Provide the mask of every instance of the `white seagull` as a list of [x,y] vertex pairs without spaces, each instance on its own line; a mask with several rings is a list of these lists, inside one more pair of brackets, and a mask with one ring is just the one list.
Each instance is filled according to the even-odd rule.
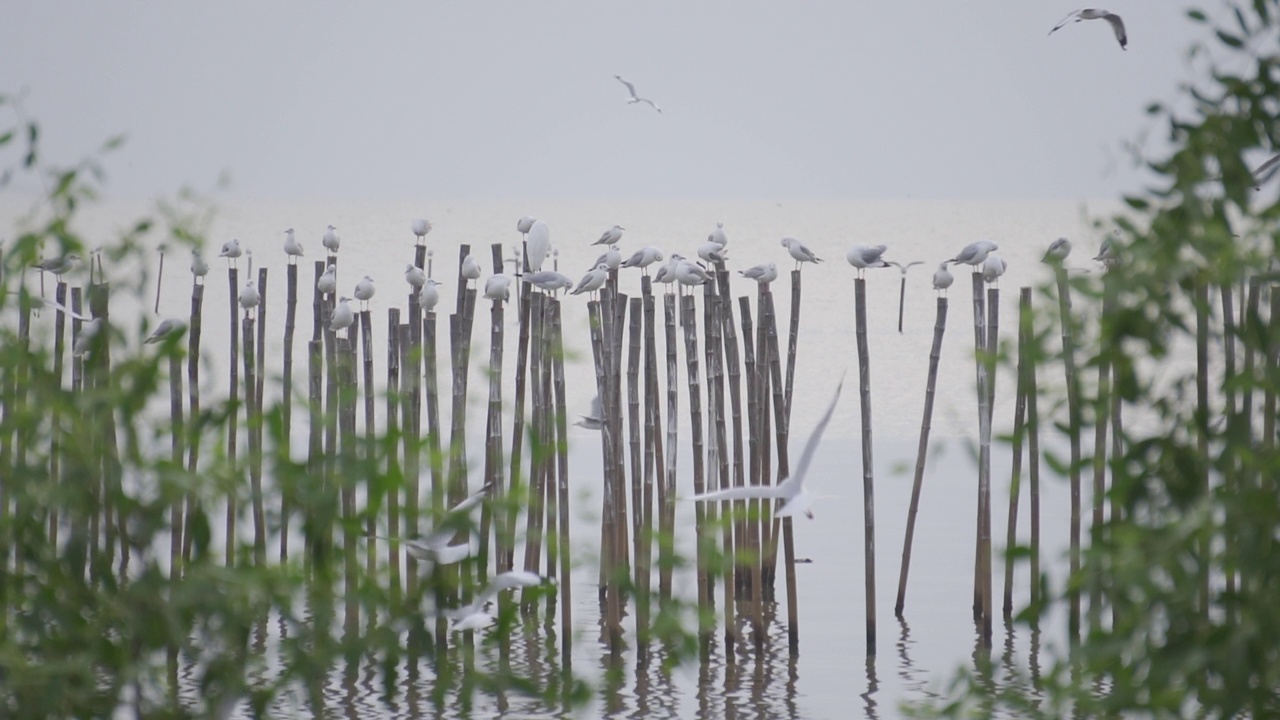
[[711,232],[708,237],[708,242],[713,242],[723,247],[727,245],[728,239],[723,229],[723,222],[717,222],[716,229]]
[[687,260],[682,259],[676,266],[674,272],[675,279],[682,285],[693,287],[701,285],[711,281],[712,277],[699,265]]
[[787,249],[792,258],[796,260],[798,270],[803,263],[818,263],[823,262],[813,252],[797,239],[789,237],[785,237],[781,239],[780,244]]
[[354,323],[354,313],[349,304],[351,298],[342,297],[335,306],[330,321],[330,328],[335,331],[342,330],[351,327]]
[[949,262],[959,264],[966,264],[976,267],[982,264],[990,253],[998,249],[998,245],[994,242],[986,240],[980,240],[966,246],[954,257]]
[[593,294],[604,285],[607,279],[607,266],[602,264],[586,273],[575,288],[570,294],[575,295],[581,294],[585,292]]
[[500,592],[521,587],[536,587],[548,582],[548,579],[530,571],[514,570],[497,574],[470,604],[456,608],[443,610],[442,615],[451,620],[450,631],[458,632],[481,629],[495,623],[495,617],[486,609],[490,603]]
[[183,319],[164,319],[144,341],[144,344],[154,344],[160,342],[169,336],[181,333],[188,326]]
[[647,267],[653,263],[663,259],[663,254],[658,248],[650,246],[645,246],[636,251],[628,258],[621,263],[619,267],[626,268],[639,267],[645,275],[648,272]]
[[614,77],[626,87],[630,97],[625,101],[629,104],[644,103],[649,105],[654,108],[660,115],[662,111],[660,107],[650,99],[638,96],[633,84],[627,81],[620,76],[615,74]]
[[606,265],[609,270],[614,270],[618,269],[622,261],[621,255],[616,246],[610,246],[608,250],[601,254],[591,266],[594,267],[602,264]]
[[983,277],[985,282],[990,283],[996,282],[1001,275],[1003,275],[1007,267],[1006,261],[996,255],[990,254],[984,261],[982,268]]
[[567,276],[561,273],[554,271],[540,271],[524,274],[521,279],[544,291],[552,292],[563,289],[568,289],[573,287],[573,281]]
[[681,255],[673,253],[670,259],[662,266],[657,270],[653,278],[654,282],[669,284],[676,282],[675,271],[679,264],[685,260]]
[[1109,268],[1119,263],[1119,256],[1113,241],[1113,237],[1106,237],[1101,245],[1099,253],[1092,259],[1102,263]]
[[862,277],[865,269],[886,267],[888,263],[882,259],[882,255],[887,249],[887,245],[867,246],[854,244],[847,252],[846,258],[850,265],[858,269],[858,275]]
[[435,564],[455,564],[471,556],[472,552],[470,542],[450,544],[458,531],[464,529],[471,510],[479,506],[488,495],[492,485],[488,484],[448,510],[432,532],[422,537],[400,539],[383,537],[383,539],[400,542],[410,556],[421,562]]
[[526,215],[518,219],[516,229],[522,234],[528,234],[535,222],[537,222],[536,218]]
[[943,261],[933,275],[932,282],[934,289],[944,293],[954,282],[954,277],[947,267],[949,261]]
[[760,264],[739,272],[739,274],[748,279],[754,280],[759,284],[763,285],[772,282],[777,279],[778,273],[777,268],[775,263],[771,262],[764,264]]
[[76,337],[72,350],[72,357],[80,357],[86,354],[92,344],[93,339],[98,335],[102,327],[102,322],[101,318],[96,318],[82,325],[79,333]]
[[1122,50],[1127,50],[1127,37],[1122,18],[1106,10],[1089,8],[1074,11],[1070,13],[1059,23],[1049,31],[1050,35],[1073,20],[1079,22],[1084,20],[1103,19],[1110,25]]
[[484,296],[489,299],[497,301],[508,301],[510,298],[510,292],[509,287],[511,282],[511,278],[504,274],[499,273],[489,277],[486,281],[484,289]]
[[257,307],[261,299],[256,283],[253,279],[249,279],[239,292],[238,297],[238,301],[241,307],[248,311]]
[[322,237],[322,244],[328,250],[330,255],[336,255],[340,245],[340,239],[336,232],[336,227],[330,223]]
[[284,250],[288,258],[289,264],[296,264],[296,258],[304,256],[303,246],[295,237],[295,232],[293,228],[288,228],[285,232]]
[[204,278],[209,271],[209,267],[206,261],[204,261],[200,251],[197,249],[192,249],[192,254],[191,271],[193,275],[193,280],[202,284]]
[[698,494],[686,499],[696,501],[718,501],[752,499],[778,499],[782,504],[773,517],[782,518],[802,514],[812,519],[811,507],[813,499],[803,487],[803,482],[814,453],[831,418],[840,396],[843,383],[843,377],[827,409],[807,441],[797,463],[795,471],[778,485],[747,485]]
[[1072,245],[1069,239],[1065,237],[1060,237],[1051,243],[1043,257],[1042,262],[1053,264],[1058,264],[1065,260],[1072,250]]
[[[525,256],[530,271],[535,272],[540,271],[551,247],[549,227],[545,221],[532,220],[526,232],[525,249]],[[518,224],[518,229],[523,225]]]
[[357,282],[353,292],[355,299],[360,300],[364,305],[364,309],[367,309],[367,303],[375,295],[375,288],[373,279],[367,275]]
[[607,246],[616,244],[621,237],[625,228],[617,224],[603,232],[599,239],[591,245],[605,245]]
[[329,263],[317,282],[317,290],[323,294],[333,294],[336,290],[337,281],[336,274],[336,264]]
[[243,253],[239,239],[232,239],[222,245],[219,257],[223,257],[228,258],[232,267],[236,266],[235,259],[240,257]]
[[472,254],[468,254],[463,260],[460,271],[463,278],[468,281],[478,279],[481,274],[481,267],[479,263]]
[[717,263],[721,263],[727,260],[727,252],[724,246],[709,240],[698,247],[697,252],[698,256],[706,262]]
[[421,289],[426,283],[426,278],[425,271],[411,263],[406,265],[405,276],[406,281],[415,289]]
[[598,395],[593,398],[590,414],[581,415],[579,420],[574,423],[575,426],[582,427],[589,430],[600,430],[604,428],[604,423],[601,400]]
[[420,290],[418,295],[419,303],[424,311],[433,311],[439,300],[439,293],[437,288],[441,284],[432,278],[428,278]]
[[60,257],[43,259],[31,267],[44,272],[49,272],[59,276],[69,271],[77,264],[80,259],[79,255],[72,253]]
[[423,242],[426,235],[431,231],[432,227],[431,223],[424,218],[417,218],[411,221],[411,230],[416,237],[419,243]]
[[86,321],[91,320],[91,317],[77,312],[54,300],[42,298],[41,303],[46,307],[68,316],[75,320]]

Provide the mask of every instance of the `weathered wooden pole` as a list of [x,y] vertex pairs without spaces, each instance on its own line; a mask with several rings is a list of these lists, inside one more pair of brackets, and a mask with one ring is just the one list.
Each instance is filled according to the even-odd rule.
[[[394,437],[400,432],[399,409],[401,364],[400,360],[401,352],[398,333],[400,308],[388,308],[387,382],[385,396],[385,432],[388,437]],[[400,558],[401,550],[395,543],[387,542],[387,551],[391,603],[398,606],[401,596],[401,571]],[[388,537],[401,538],[401,513],[399,489],[393,487],[388,490],[387,505]],[[386,471],[388,476],[403,478],[398,453],[393,450],[386,453]]]
[[856,278],[855,283],[855,319],[860,391],[864,516],[864,557],[866,601],[866,655],[871,656],[876,655],[876,629],[874,495],[869,353],[867,335],[865,278]]
[[[260,422],[256,407],[256,378],[255,321],[251,310],[246,309],[242,320],[244,357],[244,382],[243,397],[248,445],[248,472],[250,477],[251,497],[251,510],[254,523],[254,563],[257,568],[265,565],[266,542],[260,467],[255,461],[257,454],[260,450],[254,425]],[[237,471],[236,476],[241,477]]]
[[676,481],[678,426],[678,398],[679,382],[675,325],[676,319],[675,296],[669,292],[664,294],[665,343],[667,363],[667,427],[665,473],[665,482],[659,485],[659,532],[660,536],[659,555],[659,589],[660,601],[664,602],[671,600],[672,582],[672,570],[674,563],[674,505]]
[[[1031,287],[1022,287],[1020,291],[1015,408],[1012,447],[1013,451],[1007,520],[1006,553],[1012,551],[1017,541],[1017,520],[1019,505],[1027,398],[1027,394],[1035,392],[1034,386],[1028,386],[1028,346],[1033,332],[1031,310]],[[1012,621],[1014,563],[1011,555],[1007,554],[1004,566],[1004,581],[1002,613],[1007,624]]]
[[[360,359],[362,363],[362,377],[364,408],[364,441],[361,453],[368,468],[376,467],[378,451],[375,412],[375,395],[373,377],[374,370],[371,310],[365,309],[358,314],[360,337]],[[369,578],[377,577],[377,538],[378,514],[375,510],[373,481],[366,481],[366,567]],[[390,508],[399,504],[388,500],[398,494],[397,488],[386,488],[386,496],[380,506]],[[354,360],[355,347],[352,339],[352,351]]]
[[[1065,269],[1060,266],[1054,269],[1057,283],[1062,343],[1062,355],[1067,389],[1068,411],[1068,429],[1071,462],[1069,470],[1071,491],[1069,569],[1071,576],[1077,576],[1080,567],[1081,491],[1081,420],[1079,402],[1079,386],[1076,374],[1070,290]],[[1080,594],[1077,584],[1071,583],[1068,588],[1068,634],[1072,643],[1078,642],[1080,634]]]
[[[284,446],[280,453],[285,457],[290,457],[291,441],[293,390],[293,366],[294,336],[296,324],[298,265],[290,262],[286,268],[286,312],[284,332],[283,362],[281,387],[282,439]],[[282,564],[288,560],[288,545],[290,518],[292,511],[292,498],[288,488],[280,487],[280,534],[279,557]]]
[[567,438],[567,408],[565,398],[564,359],[560,301],[550,297],[551,331],[553,351],[551,361],[552,365],[555,400],[557,466],[557,503],[559,515],[557,526],[559,536],[558,543],[561,550],[559,557],[561,582],[559,586],[561,617],[560,646],[562,671],[569,672],[571,665],[573,627],[572,618],[571,568]]
[[[1094,436],[1092,466],[1093,475],[1092,494],[1091,545],[1103,542],[1104,514],[1106,488],[1107,428],[1110,409],[1110,369],[1106,353],[1101,352],[1098,361],[1097,392],[1094,404]],[[1088,617],[1091,628],[1101,629],[1103,572],[1096,570],[1089,576],[1089,602]],[[1113,293],[1111,271],[1107,270],[1102,281],[1104,286],[1101,315],[1104,324],[1112,310],[1111,297]]]
[[[50,423],[49,478],[55,484],[61,484],[60,414],[59,409],[60,403],[54,401],[50,408]],[[55,314],[55,327],[53,361],[53,379],[55,388],[61,388],[63,381],[66,327],[66,314],[58,310]],[[58,542],[59,528],[59,517],[56,504],[51,504],[48,516],[48,536],[50,545],[56,547]],[[59,306],[66,307],[68,284],[59,277],[55,291],[55,299]]]
[[[706,491],[704,473],[703,438],[701,403],[701,392],[696,330],[695,299],[692,294],[681,294],[681,325],[684,332],[689,399],[689,412],[691,427],[693,488],[695,495]],[[697,540],[696,563],[699,608],[704,612],[700,614],[699,630],[705,648],[710,639],[711,629],[706,611],[712,607],[711,589],[709,575],[706,530],[706,509],[703,503],[696,503],[695,508],[695,532]]]
[[[230,359],[229,364],[230,380],[229,384],[230,392],[234,395],[239,387],[239,346],[238,321],[239,317],[238,294],[238,268],[230,267],[228,273],[230,318]],[[231,567],[235,563],[236,506],[235,490],[227,494],[226,500],[224,561],[226,566]],[[236,464],[238,433],[238,403],[232,402],[228,419],[226,453],[230,465],[234,468]]]

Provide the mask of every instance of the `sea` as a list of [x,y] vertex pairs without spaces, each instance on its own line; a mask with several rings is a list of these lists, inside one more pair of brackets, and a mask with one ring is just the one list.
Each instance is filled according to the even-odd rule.
[[[784,353],[794,264],[779,239],[797,237],[824,262],[804,265],[790,442],[796,457],[843,378],[844,391],[814,456],[806,484],[819,498],[812,517],[794,522],[798,580],[798,653],[788,652],[785,593],[773,612],[768,644],[760,654],[746,641],[728,658],[719,631],[709,657],[670,669],[639,662],[632,636],[619,675],[610,674],[595,595],[602,467],[599,432],[571,427],[569,476],[573,507],[574,671],[601,689],[574,717],[789,718],[900,718],[903,705],[947,698],[957,673],[990,659],[996,667],[990,682],[1016,682],[1064,651],[1065,617],[1050,611],[1037,629],[996,619],[993,648],[982,650],[973,617],[977,493],[978,419],[971,285],[968,268],[955,268],[903,618],[893,617],[938,298],[930,279],[940,263],[974,240],[994,240],[1008,267],[998,284],[1001,346],[1014,347],[1019,289],[1053,280],[1041,258],[1050,242],[1066,236],[1075,246],[1065,264],[1071,274],[1101,272],[1093,258],[1121,207],[1114,201],[779,200],[277,200],[222,198],[151,200],[107,197],[83,206],[72,226],[90,249],[110,245],[145,216],[156,221],[142,240],[151,249],[142,265],[103,265],[108,279],[144,290],[112,298],[112,317],[123,344],[136,345],[162,317],[186,318],[191,303],[190,252],[167,231],[176,222],[203,240],[208,274],[203,317],[202,396],[225,397],[231,302],[221,244],[235,238],[252,253],[238,261],[242,281],[249,265],[268,268],[267,374],[282,372],[285,273],[284,230],[292,227],[304,246],[294,385],[305,387],[304,343],[311,326],[311,287],[326,225],[339,233],[339,294],[348,295],[362,276],[373,278],[374,348],[384,348],[387,310],[408,307],[404,268],[415,256],[414,218],[433,223],[425,238],[432,275],[441,281],[440,317],[454,311],[460,248],[466,244],[488,270],[492,244],[512,258],[521,242],[516,219],[528,214],[548,223],[555,252],[545,263],[577,280],[604,249],[592,244],[615,223],[625,229],[618,246],[624,257],[648,245],[692,257],[718,223],[724,223],[733,295],[755,298],[757,287],[735,271],[769,261],[780,268],[774,292]],[[421,702],[385,701],[373,659],[366,668],[335,668],[324,710],[284,698],[272,713],[342,717],[563,717],[563,710],[529,697],[476,698],[470,707],[433,707],[428,692],[415,693]],[[993,410],[992,503],[997,613],[1003,586],[1011,452],[1016,377],[1005,367],[997,373]],[[588,413],[595,390],[592,361],[585,295],[562,300],[569,414]],[[1069,498],[1067,482],[1041,463],[1042,562],[1054,591],[1065,578]],[[855,335],[854,270],[844,258],[850,245],[887,245],[885,257],[910,267],[866,271],[869,384],[860,388]],[[860,390],[871,400],[874,590],[866,583],[862,434]],[[489,315],[483,298],[476,311],[469,389],[472,404],[488,399]],[[0,196],[0,237],[16,237],[42,208],[30,196]],[[505,315],[504,437],[510,438],[517,316],[512,309]],[[680,393],[678,495],[692,494],[688,392]],[[1041,402],[1042,449],[1061,454],[1066,441],[1053,422],[1065,422],[1065,407]],[[1014,608],[1026,606],[1031,581],[1024,558],[1014,564]],[[482,466],[483,412],[469,419],[471,467]],[[1062,365],[1051,359],[1039,369],[1042,393],[1062,387]],[[1016,532],[1021,544],[1030,538],[1025,471]],[[305,408],[296,406],[294,453],[306,452]],[[619,291],[638,298],[641,273],[623,270]],[[697,597],[691,569],[677,574],[676,593]],[[52,336],[52,312],[34,319],[33,337]],[[1035,291],[1032,302],[1041,312],[1056,312],[1052,297]],[[678,503],[678,527],[692,527],[692,503]],[[386,377],[386,352],[374,350],[375,378]],[[875,651],[868,653],[868,608],[874,607]],[[659,375],[665,388],[664,342],[658,333]],[[28,271],[24,282],[39,293],[40,273]],[[682,346],[679,383],[687,390]]]

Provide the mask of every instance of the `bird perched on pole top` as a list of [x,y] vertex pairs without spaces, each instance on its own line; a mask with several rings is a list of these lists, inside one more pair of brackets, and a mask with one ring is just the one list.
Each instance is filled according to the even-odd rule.
[[426,276],[424,270],[409,262],[406,266],[405,279],[413,288],[418,289],[422,288],[426,282]]
[[284,250],[288,258],[289,264],[295,264],[298,257],[302,257],[304,253],[301,243],[295,237],[295,232],[293,228],[288,228],[285,232]]
[[858,269],[858,276],[862,277],[865,269],[887,267],[887,263],[881,257],[887,249],[887,245],[867,246],[854,244],[848,251],[846,257],[850,265]]
[[1004,274],[1007,265],[1003,259],[991,253],[984,261],[982,267],[983,278],[985,282],[990,283],[996,282],[1000,276]]
[[468,281],[478,279],[481,274],[481,267],[479,263],[472,254],[468,254],[463,260],[460,271],[463,278]]
[[219,257],[224,257],[228,259],[233,267],[235,266],[235,259],[240,257],[243,253],[239,239],[232,239],[222,245]]
[[777,279],[778,273],[777,268],[775,263],[770,262],[765,264],[760,264],[739,272],[744,278],[754,280],[761,285],[773,282]]
[[640,268],[646,275],[648,266],[663,259],[663,253],[657,248],[650,246],[645,246],[636,251],[628,258],[621,263],[619,267],[626,268],[631,268],[633,267]]
[[708,236],[708,241],[713,242],[723,247],[727,246],[728,239],[726,234],[723,229],[723,223],[718,221],[716,227]]
[[604,232],[597,241],[594,242],[593,245],[612,245],[617,243],[620,239],[625,229],[619,225],[615,225]]
[[592,268],[601,264],[606,265],[609,270],[616,270],[620,265],[622,261],[621,255],[616,246],[610,246],[608,250],[601,254],[592,265]]
[[947,267],[949,261],[943,261],[933,275],[932,282],[934,289],[943,292],[952,285],[954,281],[954,277]]
[[424,311],[433,311],[439,299],[439,293],[437,289],[441,284],[432,278],[428,278],[420,290],[418,296],[420,305]]
[[330,263],[317,281],[316,289],[323,294],[332,295],[336,290],[337,281],[336,274],[336,264]]
[[971,243],[966,246],[954,257],[949,262],[956,264],[964,264],[976,267],[982,264],[990,253],[998,250],[998,245],[994,242],[986,240],[981,240]]
[[202,256],[200,250],[196,249],[192,249],[192,256],[191,271],[195,280],[202,283],[202,279],[209,273],[209,266]]
[[351,298],[341,297],[335,306],[330,321],[330,328],[335,331],[345,329],[351,327],[354,323],[354,313],[349,304]]
[[712,263],[721,263],[727,261],[727,251],[723,246],[712,241],[707,241],[698,247],[697,252],[698,256],[704,261]]
[[1066,259],[1072,250],[1072,246],[1071,241],[1064,237],[1060,237],[1051,243],[1043,257],[1042,262],[1053,264],[1060,263]]
[[525,215],[518,219],[516,227],[517,231],[523,234],[528,234],[537,219],[529,215]]
[[800,241],[791,237],[785,237],[781,239],[780,244],[787,249],[792,258],[796,260],[798,270],[803,263],[819,263],[823,261]]
[[608,269],[606,265],[602,264],[584,274],[584,275],[570,295],[576,295],[584,293],[593,293],[603,286],[607,279],[607,273]]
[[484,289],[484,296],[489,299],[497,301],[508,301],[510,297],[510,292],[509,287],[511,282],[511,278],[504,274],[499,273],[491,276],[486,281]]
[[422,242],[427,234],[431,231],[432,227],[431,223],[424,218],[416,218],[411,223],[411,230],[416,237],[418,242]]
[[336,227],[330,223],[322,237],[322,243],[332,256],[337,254],[340,244],[340,239],[336,232]]
[[573,287],[573,281],[567,276],[558,272],[552,271],[539,271],[523,274],[522,280],[543,291],[552,292],[562,289],[568,289]]
[[366,274],[356,285],[353,293],[356,299],[364,303],[366,310],[368,301],[375,295],[374,280]]
[[534,220],[529,224],[529,228],[526,232],[525,251],[529,270],[533,272],[540,271],[551,246],[550,240],[549,227],[545,221]]
[[261,298],[255,280],[249,279],[240,291],[238,295],[238,300],[241,307],[248,311],[258,306]]
[[177,334],[186,329],[187,325],[185,321],[181,319],[171,318],[162,321],[144,341],[144,344],[154,344],[160,342],[169,336]]

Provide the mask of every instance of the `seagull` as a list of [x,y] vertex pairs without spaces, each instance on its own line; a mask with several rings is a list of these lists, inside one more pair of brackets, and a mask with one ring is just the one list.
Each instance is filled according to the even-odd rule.
[[675,271],[680,262],[685,260],[682,256],[673,253],[668,262],[659,268],[654,275],[653,280],[659,283],[670,284],[676,282]]
[[259,304],[261,299],[256,283],[253,279],[249,279],[239,292],[238,297],[239,304],[247,311],[251,310]]
[[509,287],[511,282],[511,278],[504,274],[499,273],[491,276],[487,280],[484,289],[484,296],[489,299],[501,302],[510,300],[510,292]]
[[1101,244],[1099,252],[1093,259],[1104,264],[1108,268],[1115,266],[1119,263],[1119,256],[1112,237],[1107,237]]
[[656,103],[649,99],[638,96],[636,92],[633,84],[627,81],[620,76],[615,74],[614,77],[626,87],[630,96],[627,100],[627,104],[645,103],[654,108],[657,112],[661,114],[662,110]]
[[573,295],[577,295],[585,292],[593,294],[601,287],[602,287],[607,279],[607,265],[601,264],[595,268],[587,272],[582,278],[575,289],[569,294]]
[[620,266],[622,259],[620,254],[616,246],[611,246],[604,253],[600,255],[592,265],[594,267],[603,264],[607,266],[609,270],[616,270]]
[[708,242],[713,242],[723,247],[727,245],[728,239],[723,229],[723,222],[717,222],[716,229],[711,232],[708,237]]
[[441,284],[433,278],[427,278],[418,295],[419,303],[423,310],[428,312],[433,311],[439,300],[439,293],[437,288]]
[[332,295],[336,290],[337,281],[336,274],[336,264],[330,263],[317,281],[316,289],[323,294]]
[[102,318],[96,318],[84,324],[81,328],[79,333],[76,337],[72,350],[72,357],[80,357],[86,354],[92,344],[93,338],[98,335],[102,327]]
[[607,246],[616,244],[620,239],[625,228],[616,224],[611,228],[603,232],[598,240],[591,245],[605,245]]
[[209,266],[203,259],[201,252],[197,249],[192,249],[192,260],[190,268],[193,275],[193,281],[202,284],[204,278],[209,271]]
[[354,323],[354,313],[349,304],[351,298],[342,297],[334,307],[329,326],[334,331],[342,330],[351,327]]
[[432,227],[431,223],[424,218],[417,218],[411,221],[411,230],[417,239],[418,243],[422,243],[426,235],[431,231]]
[[1255,169],[1252,174],[1255,191],[1260,190],[1262,184],[1274,177],[1280,169],[1280,154],[1276,154]]
[[954,257],[949,261],[952,263],[970,265],[976,267],[984,262],[989,253],[998,249],[998,245],[992,241],[982,240],[970,244],[966,246]]
[[776,280],[778,273],[777,268],[775,263],[771,262],[766,264],[760,264],[739,272],[743,277],[757,281],[758,284],[763,285],[767,284]]
[[463,260],[460,271],[463,278],[468,281],[478,279],[481,274],[481,267],[479,263],[472,254],[468,254]]
[[530,571],[515,570],[497,574],[470,604],[456,608],[443,610],[442,614],[451,621],[450,629],[455,632],[467,631],[484,628],[496,622],[494,616],[488,611],[487,606],[500,592],[520,587],[535,587],[543,585],[548,579]]
[[647,275],[647,270],[648,266],[655,262],[663,259],[663,254],[658,248],[650,246],[645,246],[636,251],[619,265],[623,268],[630,268],[635,267],[641,269],[643,273]]
[[785,237],[781,239],[780,244],[787,249],[792,258],[796,260],[798,270],[804,262],[815,263],[819,263],[823,261],[797,239],[789,237]]
[[[533,272],[540,271],[550,249],[550,240],[549,227],[546,222],[534,220],[530,217],[531,222],[525,236],[525,255],[529,270]],[[518,224],[518,230],[522,225]]]
[[947,267],[949,261],[943,261],[933,275],[932,282],[934,289],[944,293],[954,282],[954,277]]
[[188,327],[186,323],[183,319],[170,318],[172,319],[164,319],[145,340],[143,344],[154,344],[160,342],[169,336],[179,334]]
[[537,221],[537,219],[531,216],[525,215],[518,219],[516,228],[522,235],[526,235],[530,232],[532,227]]
[[983,279],[988,283],[996,282],[1001,275],[1003,275],[1007,267],[1006,262],[1001,258],[991,253],[984,261],[982,267]]
[[322,237],[322,243],[324,247],[328,249],[330,255],[336,255],[340,245],[340,239],[336,232],[336,227],[330,223]]
[[848,251],[846,257],[850,265],[858,269],[858,276],[862,277],[865,269],[886,267],[887,263],[881,257],[887,249],[887,245],[867,246],[854,244]]
[[375,295],[375,289],[373,279],[366,274],[356,285],[353,292],[355,298],[365,304],[363,309],[367,309],[368,301]]
[[1059,264],[1065,260],[1072,250],[1072,245],[1069,239],[1065,237],[1060,237],[1051,243],[1043,257],[1041,262],[1052,264]]
[[424,271],[412,263],[406,265],[405,276],[406,281],[416,290],[420,290],[426,283],[426,276]]
[[814,517],[810,508],[814,498],[803,488],[803,482],[814,453],[831,418],[840,396],[843,383],[843,377],[826,411],[809,437],[799,458],[795,471],[778,485],[746,485],[698,494],[686,499],[694,501],[721,501],[759,498],[781,500],[781,506],[773,517],[780,518],[803,514],[811,519]]
[[284,250],[289,259],[288,260],[289,264],[296,264],[296,258],[304,256],[304,252],[301,243],[295,239],[295,232],[293,228],[288,228],[285,232]]
[[676,266],[674,272],[675,279],[682,285],[689,286],[698,286],[703,284],[712,280],[711,276],[700,266],[690,261],[682,259]]
[[575,426],[582,427],[589,430],[601,430],[604,426],[603,414],[601,401],[598,395],[593,398],[590,414],[581,415],[579,420],[574,423]]
[[706,262],[715,263],[723,263],[727,259],[727,252],[724,246],[709,240],[698,247],[697,252],[698,256]]
[[235,259],[240,257],[243,253],[239,239],[232,239],[222,245],[219,257],[223,257],[228,258],[232,267],[236,267]]
[[77,264],[80,259],[79,255],[72,253],[60,257],[43,259],[31,267],[42,272],[50,272],[57,276],[60,276],[69,271]]
[[1117,15],[1103,9],[1082,9],[1071,12],[1059,23],[1049,31],[1050,35],[1067,24],[1074,19],[1076,23],[1085,20],[1101,19],[1106,20],[1111,27],[1122,50],[1127,50],[1127,37],[1122,19]]
[[381,536],[384,540],[402,543],[410,556],[422,562],[437,564],[454,564],[471,556],[471,547],[469,542],[450,544],[453,538],[469,516],[470,511],[479,505],[488,496],[493,484],[487,484],[448,510],[432,532],[423,537],[398,539]]
[[568,289],[573,287],[574,283],[568,276],[554,271],[539,271],[522,275],[522,280],[544,291],[553,292],[562,289]]

